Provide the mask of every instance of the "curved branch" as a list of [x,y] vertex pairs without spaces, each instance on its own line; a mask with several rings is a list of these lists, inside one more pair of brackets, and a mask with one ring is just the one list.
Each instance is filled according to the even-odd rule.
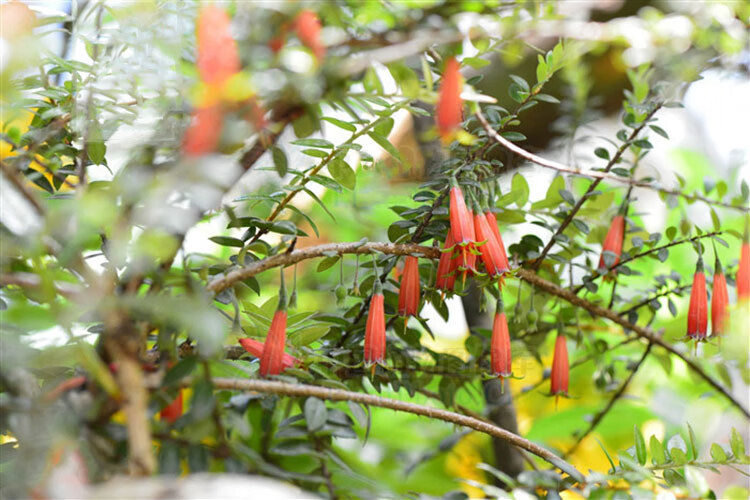
[[367,254],[375,252],[396,255],[405,255],[420,254],[428,258],[438,258],[440,253],[437,248],[423,246],[415,244],[398,244],[374,242],[354,242],[350,243],[333,243],[309,247],[287,253],[278,254],[237,269],[215,279],[207,285],[208,290],[214,293],[218,293],[240,281],[264,271],[275,267],[291,265],[304,260],[335,254]]
[[612,310],[604,308],[586,300],[563,288],[540,277],[535,273],[526,269],[519,269],[515,272],[520,278],[532,284],[539,289],[563,299],[573,305],[584,308],[593,315],[608,319],[620,325],[625,329],[633,331],[639,336],[646,339],[682,359],[693,371],[707,382],[726,398],[731,404],[739,410],[750,420],[750,413],[731,393],[712,377],[705,372],[697,363],[658,336],[650,329],[631,323],[616,312]]
[[[486,131],[489,137],[513,153],[537,165],[571,175],[593,179],[597,184],[603,180],[611,181],[631,186],[654,190],[658,192],[683,198],[692,201],[701,201],[711,205],[719,206],[744,212],[750,212],[750,207],[739,206],[711,199],[695,194],[687,194],[680,191],[661,187],[648,182],[634,180],[603,172],[584,171],[567,165],[540,157],[520,147],[504,138],[493,129],[481,112],[477,111],[476,116]],[[588,193],[580,199],[585,200]],[[614,159],[619,157],[615,155]],[[630,140],[625,143],[629,144]]]
[[555,466],[579,482],[584,482],[585,478],[575,467],[543,447],[506,430],[480,419],[446,410],[399,400],[363,393],[303,384],[291,384],[283,382],[265,380],[222,378],[214,378],[214,386],[219,389],[250,391],[298,397],[314,397],[335,401],[349,401],[423,416],[470,428],[503,440],[534,454]]
[[[707,233],[689,238],[680,239],[661,246],[655,247],[622,260],[612,267],[609,271],[615,271],[620,267],[628,263],[646,256],[660,251],[660,250],[686,243],[697,241],[704,238],[716,236],[723,234],[725,231],[715,231],[713,232]],[[602,276],[596,269],[594,275],[587,281],[592,281]],[[578,294],[586,285],[582,284],[574,289],[574,293]]]

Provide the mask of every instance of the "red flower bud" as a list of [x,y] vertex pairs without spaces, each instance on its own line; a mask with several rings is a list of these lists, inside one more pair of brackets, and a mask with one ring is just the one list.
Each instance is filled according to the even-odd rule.
[[448,230],[447,235],[439,261],[437,269],[436,288],[440,290],[445,290],[452,291],[455,283],[458,260],[454,254],[454,241],[451,230]]
[[285,351],[285,342],[286,334],[287,314],[286,310],[277,310],[274,315],[267,337],[261,357],[259,374],[262,376],[277,375],[281,373],[283,369],[283,362]]
[[312,51],[316,58],[320,61],[324,58],[326,52],[326,48],[321,42],[320,38],[321,24],[319,19],[313,11],[309,10],[303,10],[297,15],[295,24],[297,35],[300,41]]
[[183,414],[183,389],[180,389],[177,395],[173,401],[161,410],[160,414],[160,418],[172,424]]
[[737,295],[739,300],[750,299],[750,242],[748,242],[748,231],[746,227],[744,240],[741,249],[741,254],[736,277]]
[[477,247],[487,272],[491,276],[501,275],[509,271],[508,261],[493,232],[485,215],[478,211],[474,216],[474,224],[476,240],[480,245]]
[[705,338],[707,334],[708,310],[706,284],[702,258],[699,256],[691,292],[688,314],[687,335],[691,338],[699,340]]
[[407,256],[401,278],[399,296],[398,311],[399,315],[408,316],[414,316],[418,314],[420,299],[420,282],[418,262],[417,257],[411,256]]
[[510,338],[506,315],[502,309],[502,301],[498,299],[498,303],[493,323],[491,342],[491,364],[492,372],[502,378],[507,377],[511,375],[511,361],[512,363]]
[[711,305],[712,335],[719,335],[723,334],[728,316],[728,293],[725,275],[724,275],[720,261],[717,256],[715,267],[715,271],[713,283],[713,292]]
[[193,110],[190,123],[183,139],[183,150],[185,154],[192,156],[198,156],[215,151],[221,134],[223,118],[223,112],[219,106],[210,106]]
[[444,142],[449,142],[453,137],[456,131],[460,127],[462,120],[463,108],[462,101],[460,96],[462,88],[462,77],[460,73],[460,66],[456,59],[452,57],[446,61],[439,93],[438,101],[436,107],[436,122],[439,133]]
[[551,371],[551,394],[558,396],[562,394],[567,396],[569,384],[569,364],[566,340],[565,335],[558,334],[555,344],[553,360]]
[[366,363],[382,363],[385,359],[386,342],[385,327],[384,297],[378,286],[380,282],[376,275],[376,290],[371,299],[365,334],[364,359]]
[[[257,358],[261,358],[265,347],[264,343],[254,339],[248,338],[243,338],[238,341],[246,351]],[[282,371],[302,363],[301,361],[285,352],[282,357]]]
[[203,81],[210,84],[220,84],[240,70],[240,62],[236,42],[232,37],[230,31],[231,20],[225,10],[215,5],[208,5],[200,10],[197,22],[197,65],[200,76]]
[[[625,216],[617,214],[612,221],[609,229],[602,246],[602,254],[600,258],[599,265],[599,269],[605,269],[613,267],[619,262],[622,253],[625,225]],[[615,259],[611,266],[607,266],[604,259],[604,253],[606,250],[615,254]]]

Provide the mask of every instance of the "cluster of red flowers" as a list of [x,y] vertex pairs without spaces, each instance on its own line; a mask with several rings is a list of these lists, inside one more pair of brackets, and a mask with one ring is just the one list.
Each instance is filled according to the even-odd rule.
[[467,207],[461,188],[453,181],[450,191],[450,203],[449,208],[450,228],[438,266],[437,288],[444,291],[453,289],[456,273],[460,272],[465,280],[468,273],[479,274],[476,262],[478,254],[488,275],[501,278],[510,268],[504,244],[498,228],[496,216],[488,209],[482,210],[476,202],[473,211]]
[[[699,255],[693,280],[688,313],[687,336],[697,341],[705,340],[708,335],[708,303],[706,281],[702,257]],[[711,314],[712,336],[719,336],[725,333],[729,317],[728,307],[729,302],[726,278],[720,260],[716,254],[711,305]],[[750,300],[750,243],[748,239],[748,230],[746,229],[742,247],[736,281],[738,302]]]

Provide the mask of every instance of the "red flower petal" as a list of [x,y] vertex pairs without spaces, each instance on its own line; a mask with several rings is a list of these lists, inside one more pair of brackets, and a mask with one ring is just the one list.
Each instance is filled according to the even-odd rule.
[[313,11],[307,10],[302,10],[297,16],[295,24],[297,35],[300,41],[312,51],[315,56],[319,61],[323,59],[327,50],[320,40],[321,24],[319,18]]
[[183,150],[185,154],[193,156],[198,156],[215,151],[217,147],[221,133],[223,121],[223,112],[219,106],[209,106],[211,107],[198,108],[194,110],[191,116],[191,122],[187,130],[183,139]]
[[[242,338],[238,341],[246,351],[257,358],[261,358],[265,347],[264,343],[254,339],[248,338]],[[283,369],[290,368],[294,366],[302,364],[301,360],[298,359],[285,352],[282,358],[282,363]]]
[[608,251],[613,253],[617,256],[610,267],[614,267],[619,262],[622,252],[625,224],[624,216],[620,215],[616,215],[612,221],[609,229],[602,246],[602,254],[600,258],[599,265],[599,269],[607,269],[608,267],[605,262],[603,252]]
[[400,284],[398,311],[399,315],[409,316],[413,316],[418,313],[420,298],[420,283],[418,261],[417,257],[411,256],[406,256],[405,263]]
[[381,293],[374,293],[371,299],[365,334],[364,359],[366,363],[370,363],[383,362],[385,358],[386,343],[385,330],[384,297]]
[[694,277],[690,299],[688,314],[687,335],[692,338],[697,339],[705,339],[707,334],[708,310],[706,283],[705,275],[703,271],[703,263],[700,257],[698,263]]
[[285,341],[286,335],[287,313],[285,310],[277,310],[274,314],[261,357],[259,374],[263,376],[273,375],[277,375],[281,373],[283,368],[283,360],[285,352]]
[[556,339],[552,366],[551,371],[551,394],[555,395],[562,394],[567,395],[569,386],[569,364],[566,340],[565,336],[558,334]]
[[506,377],[511,375],[511,361],[512,363],[510,338],[506,315],[504,312],[500,311],[495,314],[492,331],[491,344],[491,365],[493,373],[502,377]]

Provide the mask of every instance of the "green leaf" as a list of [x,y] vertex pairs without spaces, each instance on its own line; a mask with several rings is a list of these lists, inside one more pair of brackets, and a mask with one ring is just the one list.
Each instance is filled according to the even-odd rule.
[[243,241],[237,238],[230,237],[226,236],[216,236],[208,238],[212,241],[222,246],[226,246],[242,248],[244,245]]
[[480,57],[466,57],[461,62],[475,69],[480,69],[490,64],[490,61],[487,60]]
[[331,257],[327,257],[321,261],[317,267],[316,272],[320,273],[328,269],[338,262],[340,256],[333,256]]
[[666,463],[668,460],[664,449],[662,443],[655,437],[657,436],[652,435],[649,443],[652,459],[652,463],[656,465],[660,465]]
[[374,132],[370,132],[368,135],[380,146],[385,150],[393,157],[401,163],[404,163],[400,153],[398,151],[388,139]]
[[717,443],[713,443],[710,449],[710,453],[713,461],[717,463],[723,463],[727,461],[727,456],[723,448]]
[[647,452],[644,438],[636,424],[634,427],[634,438],[636,454],[636,457],[640,465],[645,465],[647,458]]
[[272,148],[272,156],[275,168],[280,177],[284,177],[288,171],[288,164],[286,156],[283,150],[278,147],[274,146]]
[[99,165],[103,163],[106,155],[106,147],[102,137],[101,131],[97,124],[92,124],[87,143],[87,153],[89,158],[93,164]]
[[334,149],[334,144],[324,139],[316,138],[307,138],[305,139],[299,139],[291,142],[296,145],[327,149]]
[[328,170],[332,177],[344,187],[350,189],[354,189],[356,182],[356,174],[350,165],[342,159],[338,158],[334,158],[328,165]]
[[736,459],[742,460],[745,456],[745,446],[742,437],[738,431],[733,427],[731,432],[730,441],[730,446],[733,454]]
[[530,190],[527,182],[524,176],[517,172],[512,179],[511,185],[511,189],[513,193],[518,193],[518,196],[515,201],[516,205],[520,208],[524,206],[527,202],[529,197]]
[[321,429],[325,424],[327,417],[327,411],[324,403],[319,398],[311,397],[304,402],[304,411],[307,428],[311,432]]
[[599,147],[595,149],[594,154],[598,157],[607,160],[611,159],[610,158],[609,152],[605,148]]
[[690,449],[692,453],[692,459],[695,460],[698,458],[698,453],[697,448],[695,442],[695,435],[693,430],[689,423],[687,425],[688,429],[688,433]]
[[340,128],[350,132],[356,132],[356,126],[354,125],[339,119],[331,117],[323,117],[322,119]]
[[289,340],[290,344],[296,347],[300,347],[308,345],[325,336],[330,330],[330,325],[312,324],[289,333]]

